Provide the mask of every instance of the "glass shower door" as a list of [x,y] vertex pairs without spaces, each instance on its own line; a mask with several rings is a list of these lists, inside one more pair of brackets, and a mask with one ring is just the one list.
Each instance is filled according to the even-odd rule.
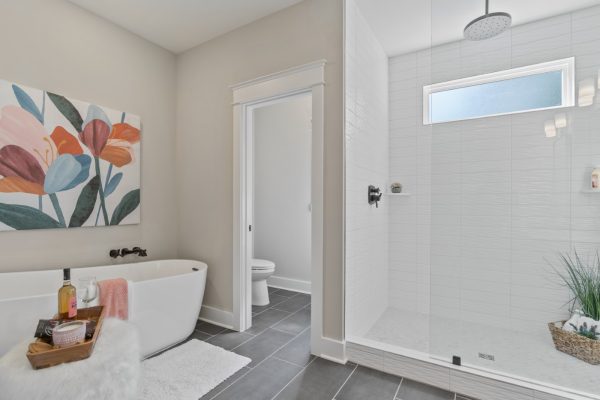
[[[590,190],[591,172],[600,162],[600,106],[596,95],[600,82],[600,6],[583,9],[574,8],[551,16],[540,6],[539,15],[528,14],[529,20],[487,40],[469,41],[461,37],[460,19],[449,18],[448,1],[432,0],[432,46],[430,51],[431,84],[448,83],[452,89],[457,80],[470,80],[475,91],[482,82],[489,82],[490,74],[527,70],[537,73],[536,66],[565,64],[558,81],[524,87],[525,83],[479,92],[477,101],[451,96],[453,102],[428,102],[426,96],[423,110],[438,115],[458,112],[458,105],[470,104],[477,117],[430,124],[424,114],[424,127],[429,126],[429,185],[430,351],[433,358],[575,393],[599,395],[600,374],[598,368],[555,350],[547,324],[570,317],[568,290],[560,284],[557,272],[563,271],[558,254],[577,251],[586,258],[593,256],[600,246],[600,195]],[[545,105],[529,111],[483,116],[485,109],[497,107],[525,87],[527,95]],[[469,0],[452,1],[453,8],[464,11],[464,25],[482,12]],[[506,10],[517,20],[525,10]]]

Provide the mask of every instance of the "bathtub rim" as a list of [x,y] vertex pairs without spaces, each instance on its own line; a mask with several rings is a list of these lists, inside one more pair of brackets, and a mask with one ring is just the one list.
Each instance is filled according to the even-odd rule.
[[[72,267],[71,270],[82,270],[94,268],[113,267],[155,263],[172,261],[196,263],[189,271],[178,274],[139,280],[126,279],[128,285],[133,285],[140,284],[144,282],[151,282],[159,280],[170,280],[182,276],[190,275],[197,272],[205,274],[205,280],[208,270],[208,266],[205,262],[189,259],[161,259],[159,260],[150,260],[138,262],[118,264],[113,264],[96,266],[78,267]],[[58,285],[55,290],[45,293],[2,298],[0,296],[0,302],[4,302],[38,298],[51,296],[55,296],[60,287]],[[62,268],[54,269],[31,270],[25,271],[1,272],[0,275],[0,281],[3,274],[34,274],[37,272],[61,271]],[[196,270],[192,269],[194,268],[199,268]]]

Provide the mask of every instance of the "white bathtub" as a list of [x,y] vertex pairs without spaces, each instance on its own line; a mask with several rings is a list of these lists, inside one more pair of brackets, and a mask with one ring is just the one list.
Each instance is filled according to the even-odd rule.
[[[71,270],[72,283],[76,286],[80,277],[94,276],[99,280],[121,277],[128,281],[129,301],[129,319],[139,330],[143,358],[185,339],[193,332],[201,307],[206,281],[207,265],[201,262],[188,260],[162,260],[156,261],[85,268],[75,268]],[[0,356],[17,343],[33,336],[38,320],[52,317],[57,311],[57,292],[62,284],[62,269],[55,270],[7,273],[0,273]]]

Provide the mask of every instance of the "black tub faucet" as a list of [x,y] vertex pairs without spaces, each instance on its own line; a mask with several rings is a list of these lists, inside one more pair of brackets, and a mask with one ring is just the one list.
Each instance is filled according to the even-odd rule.
[[114,249],[110,250],[109,254],[111,258],[118,258],[119,256],[124,257],[127,255],[132,254],[136,254],[141,257],[146,257],[147,255],[147,250],[139,247],[133,247],[131,250],[127,248],[118,249]]

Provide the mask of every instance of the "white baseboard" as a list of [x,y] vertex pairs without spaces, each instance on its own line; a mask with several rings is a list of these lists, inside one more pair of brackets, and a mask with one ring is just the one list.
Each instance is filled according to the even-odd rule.
[[300,292],[310,294],[311,292],[311,282],[289,278],[274,275],[269,277],[267,281],[268,285],[272,287]]
[[346,364],[348,360],[345,353],[345,342],[325,337],[321,337],[317,344],[313,348],[313,354],[325,359],[338,363],[342,364]]
[[215,325],[221,326],[225,328],[232,329],[233,327],[233,313],[219,309],[214,307],[203,305],[200,314],[199,319],[203,321],[211,323]]

